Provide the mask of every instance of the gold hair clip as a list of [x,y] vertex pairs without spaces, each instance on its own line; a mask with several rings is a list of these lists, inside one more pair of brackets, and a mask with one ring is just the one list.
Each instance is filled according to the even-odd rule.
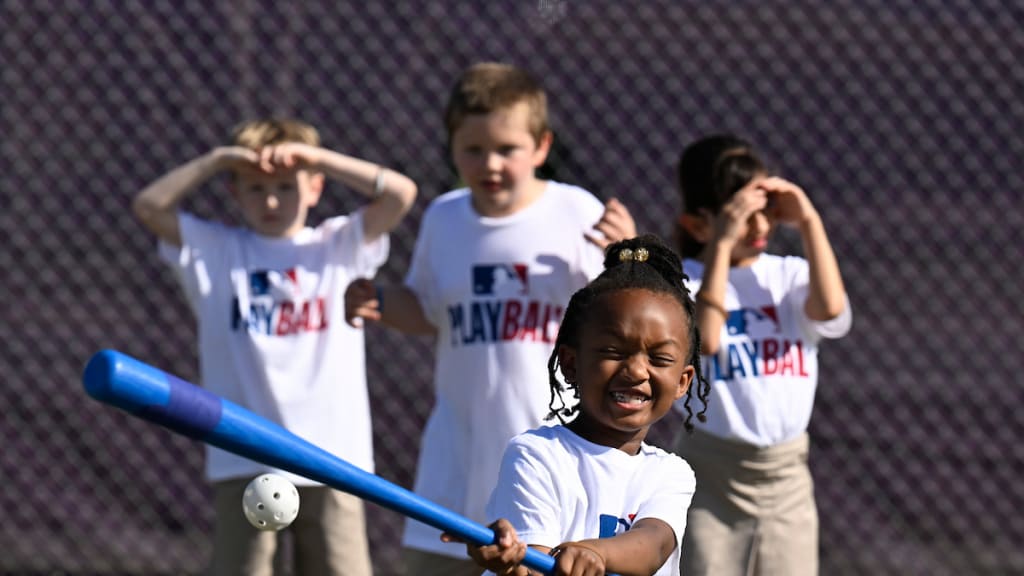
[[621,251],[619,255],[619,260],[623,262],[628,261],[643,262],[647,261],[649,257],[649,251],[645,248],[641,247],[634,250],[626,248]]

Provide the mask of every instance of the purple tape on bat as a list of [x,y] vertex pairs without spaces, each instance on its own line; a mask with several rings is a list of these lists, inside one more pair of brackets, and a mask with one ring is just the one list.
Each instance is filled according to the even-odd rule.
[[156,423],[179,431],[192,437],[205,441],[208,437],[208,433],[214,430],[220,421],[223,408],[221,398],[207,391],[169,374],[166,377],[170,393],[167,405],[149,405],[136,411],[141,417]]

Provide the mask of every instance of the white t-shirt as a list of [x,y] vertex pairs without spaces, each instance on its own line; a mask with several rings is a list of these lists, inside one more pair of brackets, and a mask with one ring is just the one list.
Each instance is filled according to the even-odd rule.
[[[233,228],[180,213],[181,248],[161,242],[160,256],[174,269],[197,320],[201,383],[205,388],[280,425],[316,445],[367,471],[373,471],[372,433],[365,370],[364,333],[345,323],[343,293],[353,278],[373,275],[387,257],[389,243],[386,235],[367,245],[363,239],[362,212],[351,215],[331,218],[316,228],[305,228],[292,238],[268,238],[242,228]],[[255,476],[274,469],[208,445],[205,474],[212,481]],[[314,485],[312,481],[285,473],[296,485]]]
[[[417,294],[426,316],[437,328],[434,384],[436,399],[422,439],[414,492],[476,521],[483,522],[486,502],[496,481],[502,452],[511,437],[541,424],[549,409],[548,362],[561,318],[572,294],[603,270],[603,253],[583,236],[601,219],[603,204],[582,188],[549,181],[543,194],[529,206],[512,215],[499,218],[482,217],[472,209],[469,189],[454,190],[432,201],[423,218],[406,283]],[[440,543],[438,530],[409,519],[403,539],[404,546],[465,559],[465,545]]]
[[[734,267],[730,269],[724,305],[730,314],[722,330],[718,355],[701,357],[704,373],[712,387],[706,423],[694,422],[697,427],[716,436],[762,447],[774,445],[793,439],[806,431],[811,415],[818,377],[818,343],[825,338],[840,338],[849,331],[853,319],[849,301],[840,316],[825,322],[817,322],[808,318],[804,310],[809,283],[808,262],[800,257],[763,254],[750,267]],[[682,265],[690,280],[686,285],[693,295],[701,285],[704,269],[702,262],[688,259]],[[680,399],[675,407],[685,413]]]
[[552,548],[566,541],[610,537],[628,530],[636,521],[646,518],[656,518],[668,524],[675,532],[676,548],[656,574],[660,576],[678,576],[681,542],[686,526],[687,513],[696,485],[694,473],[684,459],[644,443],[638,455],[630,455],[620,450],[595,444],[583,439],[562,425],[536,429],[518,436],[510,442],[501,465],[500,476],[487,508],[487,515],[492,521],[502,517],[508,519],[524,543]]

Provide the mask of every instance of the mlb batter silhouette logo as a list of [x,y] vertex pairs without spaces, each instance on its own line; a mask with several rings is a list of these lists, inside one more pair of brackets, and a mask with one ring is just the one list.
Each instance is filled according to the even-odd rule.
[[[612,537],[619,533],[628,531],[631,527],[635,519],[636,514],[630,514],[625,518],[619,518],[615,516],[602,513],[599,517],[599,538],[607,538]],[[615,574],[609,574],[606,576],[619,576]]]
[[519,263],[512,264],[494,264],[474,265],[472,269],[473,294],[480,296],[512,296],[528,294],[528,265]]
[[635,518],[635,514],[629,514],[627,518],[619,518],[615,516],[602,513],[599,517],[599,538],[607,538],[615,536],[619,532],[625,532],[629,530]]
[[308,332],[321,331],[327,329],[327,303],[324,297],[317,296],[312,299],[305,298],[300,285],[298,269],[293,268],[282,271],[274,270],[260,270],[249,273],[249,310],[241,310],[239,298],[235,297],[231,322],[233,330],[244,330],[254,333],[278,336],[288,336]]
[[777,311],[775,305],[756,308],[742,308],[730,311],[725,324],[729,335],[733,336],[741,334],[746,334],[752,337],[766,336],[772,334],[779,333],[780,329]]
[[250,273],[250,293],[252,297],[269,296],[276,300],[291,300],[300,297],[301,293],[299,285],[297,272],[294,267],[283,271],[271,270],[258,270]]

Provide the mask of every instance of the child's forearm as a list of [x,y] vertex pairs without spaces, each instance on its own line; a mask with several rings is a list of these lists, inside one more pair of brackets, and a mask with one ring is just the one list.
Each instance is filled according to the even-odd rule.
[[167,210],[174,209],[188,193],[213,176],[221,169],[215,153],[211,152],[194,159],[172,170],[150,184],[135,197],[135,205],[155,210]]
[[409,288],[403,285],[379,287],[378,298],[380,302],[380,322],[385,325],[409,334],[432,335],[436,333],[436,327],[428,321],[418,298]]
[[317,168],[323,171],[326,176],[339,181],[371,198],[373,202],[364,212],[364,237],[368,242],[393,229],[412,206],[417,193],[417,188],[414,182],[405,175],[377,164],[329,150],[323,149]]
[[135,196],[132,206],[134,214],[149,230],[161,238],[175,244],[180,244],[180,235],[177,222],[177,209],[182,200],[191,192],[218,172],[221,168],[215,151],[194,159],[172,170],[150,184]]
[[646,519],[642,525],[638,523],[628,531],[610,538],[591,539],[561,545],[566,546],[578,545],[592,550],[603,558],[606,572],[627,576],[648,576],[655,573],[666,561],[675,548],[675,538],[673,530],[661,520]]
[[317,155],[317,160],[311,168],[318,171],[322,171],[327,177],[341,182],[362,194],[371,198],[375,196],[375,185],[379,172],[385,168],[379,164],[344,154],[322,147]]
[[808,296],[805,306],[805,312],[811,320],[822,321],[834,318],[843,312],[846,302],[846,292],[838,264],[820,216],[816,214],[801,223],[800,230],[805,253],[809,266],[809,279]]

